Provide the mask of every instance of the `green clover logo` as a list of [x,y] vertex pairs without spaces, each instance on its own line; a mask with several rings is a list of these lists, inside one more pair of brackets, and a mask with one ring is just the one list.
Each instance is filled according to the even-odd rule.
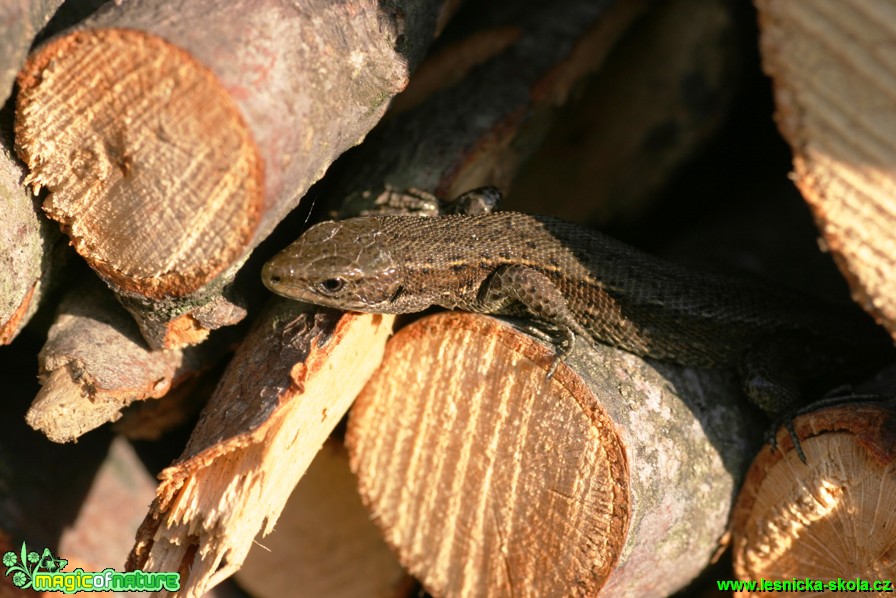
[[15,586],[26,590],[31,587],[34,574],[39,571],[44,570],[51,573],[61,571],[67,564],[68,560],[55,557],[49,549],[44,549],[42,555],[35,551],[29,551],[24,541],[19,555],[11,551],[5,552],[2,557],[2,564],[7,567],[6,576],[12,575],[12,581]]
[[[20,588],[25,588],[30,587],[30,578],[24,573],[20,571],[17,571],[12,578],[14,585]],[[26,581],[28,585],[26,587]]]

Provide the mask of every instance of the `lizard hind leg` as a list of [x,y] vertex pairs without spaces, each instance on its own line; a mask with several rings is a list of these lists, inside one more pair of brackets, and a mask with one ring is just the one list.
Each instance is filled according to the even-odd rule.
[[765,440],[776,449],[775,435],[781,426],[787,429],[799,457],[805,463],[806,459],[793,425],[794,418],[801,413],[833,383],[833,378],[843,366],[838,355],[843,347],[827,346],[816,338],[798,334],[784,334],[757,341],[744,354],[739,364],[739,373],[743,389],[748,398],[774,420]]
[[556,354],[547,376],[552,377],[560,361],[566,358],[574,348],[576,335],[588,335],[570,309],[563,294],[548,276],[531,267],[515,264],[500,266],[487,280],[478,294],[479,311],[524,318],[524,331],[553,344]]

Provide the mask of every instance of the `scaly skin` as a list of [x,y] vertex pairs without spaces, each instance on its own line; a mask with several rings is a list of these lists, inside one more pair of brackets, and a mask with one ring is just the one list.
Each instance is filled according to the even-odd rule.
[[507,211],[476,215],[416,216],[368,216],[318,224],[266,264],[261,277],[273,292],[298,300],[353,311],[400,314],[420,311],[434,305],[477,312],[526,318],[554,341],[561,358],[571,350],[578,335],[643,356],[690,366],[739,368],[749,398],[772,416],[788,412],[805,401],[806,382],[825,382],[832,369],[868,364],[866,346],[878,350],[888,344],[866,320],[824,304],[736,279],[690,270],[649,256],[599,233],[558,220]]

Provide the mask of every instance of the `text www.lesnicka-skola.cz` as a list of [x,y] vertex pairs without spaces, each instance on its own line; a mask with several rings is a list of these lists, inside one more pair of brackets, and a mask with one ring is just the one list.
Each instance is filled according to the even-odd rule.
[[801,579],[793,578],[789,580],[717,580],[717,586],[720,591],[782,592],[892,592],[894,588],[892,580],[867,580],[860,578],[823,580],[807,578]]

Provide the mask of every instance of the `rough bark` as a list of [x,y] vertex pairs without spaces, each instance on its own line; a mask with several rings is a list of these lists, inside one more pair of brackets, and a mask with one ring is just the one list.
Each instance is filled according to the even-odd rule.
[[[8,344],[13,340],[34,314],[41,300],[61,277],[60,271],[68,252],[64,248],[58,228],[46,219],[41,212],[38,198],[32,196],[27,187],[22,184],[26,170],[12,152],[11,136],[3,128],[6,123],[0,123],[0,208],[4,217],[0,220],[0,344]],[[0,110],[0,119],[5,120],[6,112]]]
[[358,495],[356,480],[349,469],[347,453],[340,442],[328,441],[317,455],[285,506],[274,531],[254,546],[235,578],[254,598],[278,598],[296,593],[294,588],[301,587],[303,595],[348,598],[364,596],[394,597],[409,596],[414,583],[400,565],[372,522]]
[[[387,189],[424,189],[447,199],[486,183],[507,189],[520,167],[538,148],[557,112],[584,78],[600,68],[612,47],[647,6],[643,2],[597,2],[569,2],[561,7],[534,4],[524,9],[511,4],[493,4],[478,17],[473,31],[457,40],[448,40],[420,69],[421,84],[413,80],[406,93],[410,96],[397,98],[402,111],[375,130],[354,157],[352,170],[339,184],[333,197],[348,199],[341,211],[345,214],[356,212]],[[459,63],[452,60],[456,55],[465,57]]]
[[108,290],[95,280],[89,280],[70,291],[63,300],[46,342],[38,357],[42,387],[25,417],[28,424],[55,442],[71,442],[87,432],[119,418],[123,408],[136,401],[162,397],[185,380],[212,366],[228,350],[224,339],[214,339],[201,347],[153,351],[146,346],[133,322]]
[[0,107],[4,104],[9,96],[16,76],[37,33],[44,27],[58,7],[62,4],[62,0],[0,0]]
[[[736,577],[743,579],[837,579],[892,580],[896,575],[896,564],[891,556],[893,543],[892,516],[895,510],[896,484],[893,465],[896,454],[896,406],[891,399],[886,401],[850,403],[820,409],[798,417],[794,424],[807,460],[806,466],[800,462],[787,433],[778,433],[780,451],[762,450],[753,463],[745,480],[732,516],[733,560]],[[892,397],[896,379],[891,373],[888,394]]]
[[805,3],[782,0],[758,0],[763,66],[774,82],[778,126],[794,153],[794,180],[813,211],[825,243],[851,287],[853,298],[896,338],[896,202],[896,179],[891,168],[896,159],[896,112],[893,108],[896,89],[891,41],[896,15],[888,4],[853,0],[846,2],[821,1]]
[[336,4],[314,0],[249,2],[143,0],[109,5],[75,30],[56,36],[33,53],[20,74],[16,129],[19,152],[30,169],[29,184],[52,191],[44,209],[65,228],[78,252],[123,299],[152,347],[175,347],[202,341],[209,329],[231,324],[245,314],[229,306],[222,291],[251,251],[286,214],[339,153],[359,142],[379,119],[392,96],[404,87],[409,73],[432,38],[440,3],[435,0],[383,3],[372,0]]
[[[321,443],[347,409],[356,395],[342,397],[347,388],[360,389],[372,370],[355,362],[355,350],[374,357],[381,355],[394,318],[386,316],[368,319],[347,314],[335,324],[333,313],[325,310],[302,311],[295,303],[280,299],[273,301],[234,358],[180,462],[166,470],[158,498],[147,517],[129,564],[137,568],[193,567],[189,586],[198,592],[238,568],[259,528],[271,528],[293,486]],[[571,3],[566,9],[531,13],[532,7],[508,2],[519,11],[512,25],[519,30],[517,43],[498,55],[483,57],[484,65],[470,72],[454,87],[437,93],[417,107],[398,116],[387,128],[367,141],[373,148],[355,154],[350,176],[337,182],[333,197],[342,198],[349,194],[367,204],[383,187],[383,180],[400,188],[415,187],[433,191],[493,183],[496,166],[506,159],[500,170],[509,174],[535,146],[531,139],[519,149],[506,150],[533,122],[543,122],[577,78],[599,65],[606,52],[642,6],[629,3],[599,5],[584,1]],[[325,416],[296,406],[321,400],[309,386],[314,367],[338,373],[338,382],[325,378],[340,394],[339,400],[329,400]],[[277,448],[291,442],[300,454],[287,475],[273,474],[278,466],[267,459],[289,460]],[[327,329],[346,330],[328,340],[325,351],[311,343],[324,323]],[[232,479],[238,479],[239,494],[222,491]],[[226,566],[216,571],[226,554]],[[490,147],[500,137],[500,147]]]
[[388,344],[384,362],[357,400],[350,417],[346,440],[363,499],[401,560],[434,595],[581,595],[624,596],[667,595],[684,586],[707,565],[724,533],[737,485],[757,442],[756,414],[746,405],[732,377],[720,372],[652,365],[625,352],[582,344],[550,381],[545,377],[555,355],[552,349],[494,319],[468,314],[445,313],[425,318],[402,329]]

